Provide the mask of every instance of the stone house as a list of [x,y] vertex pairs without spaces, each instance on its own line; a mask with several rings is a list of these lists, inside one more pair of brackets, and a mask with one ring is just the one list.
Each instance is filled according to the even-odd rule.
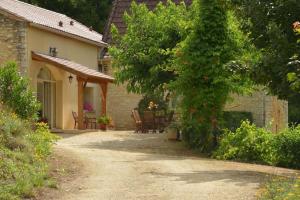
[[99,72],[99,57],[101,50],[108,46],[103,40],[102,35],[74,20],[62,14],[54,12],[32,5],[15,0],[0,0],[0,65],[8,61],[16,61],[20,67],[21,73],[29,77],[32,88],[38,99],[42,104],[41,113],[41,117],[46,118],[52,128],[63,129],[74,129],[74,119],[72,115],[72,110],[78,114],[78,128],[83,128],[84,104],[88,105],[93,115],[106,114],[107,85],[114,80],[112,77]]
[[[252,113],[255,123],[259,126],[265,126],[272,122],[272,130],[275,132],[287,126],[288,120],[288,103],[280,100],[273,96],[269,96],[263,91],[259,91],[250,96],[234,96],[233,101],[226,106],[226,110],[231,111],[244,111]],[[115,121],[116,128],[125,129],[133,128],[133,124],[130,115],[131,110],[137,106],[142,97],[139,95],[127,93],[125,85],[118,86],[114,85],[110,85],[108,95],[109,102],[108,103],[108,113]],[[113,23],[122,35],[126,32],[126,26],[123,20],[124,11],[129,11],[132,0],[114,0],[113,6],[104,34],[104,42],[111,43],[111,39],[110,28]],[[164,0],[136,0],[137,3],[145,3],[149,9],[153,9],[160,2],[167,2]],[[102,63],[107,66],[107,71],[113,76],[109,57],[104,57]],[[190,5],[192,0],[185,0],[186,5]],[[174,0],[175,3],[182,2],[179,0]]]

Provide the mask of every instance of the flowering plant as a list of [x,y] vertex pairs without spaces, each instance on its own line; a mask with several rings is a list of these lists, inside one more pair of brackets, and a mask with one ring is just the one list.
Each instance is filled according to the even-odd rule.
[[91,112],[94,111],[93,107],[91,103],[85,103],[84,106],[84,110],[89,111],[87,112]]
[[152,101],[150,101],[148,107],[149,110],[156,110],[158,108],[158,104],[156,104]]

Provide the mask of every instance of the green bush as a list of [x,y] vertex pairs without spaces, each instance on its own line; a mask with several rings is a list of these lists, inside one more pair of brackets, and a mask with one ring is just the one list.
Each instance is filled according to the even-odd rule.
[[12,109],[19,116],[24,119],[37,119],[37,114],[40,106],[36,98],[33,94],[29,89],[29,81],[25,78],[20,75],[18,68],[16,64],[11,62],[4,65],[5,66],[0,66],[0,102],[5,105]]
[[298,168],[300,169],[300,125],[296,126],[298,127],[292,127],[288,129],[287,129],[274,137],[275,141],[275,146],[277,153],[276,165],[283,167]]
[[272,133],[262,128],[259,128],[252,124],[248,121],[244,121],[238,129],[234,132],[229,131],[225,131],[225,132],[221,139],[218,149],[214,152],[213,156],[218,159],[232,160],[236,160],[248,162],[252,162],[266,164],[271,164],[274,162],[274,158],[275,154],[273,146],[273,137]]
[[51,147],[53,143],[57,138],[50,133],[46,125],[47,124],[37,124],[35,132],[31,127],[29,123],[19,118],[16,114],[6,111],[1,111],[0,114],[0,200],[12,200],[30,197],[34,195],[34,188],[42,186],[46,183],[48,175],[47,158],[51,152]]
[[160,110],[167,110],[167,102],[162,98],[164,97],[156,94],[147,94],[149,95],[145,95],[140,101],[138,105],[138,110],[142,115],[145,110],[149,110],[150,101],[151,102],[152,102],[158,106],[157,109]]
[[217,149],[212,156],[218,159],[230,160],[234,160],[257,163],[273,165],[284,167],[300,169],[300,126],[290,128],[283,131],[277,134],[272,133],[263,128],[259,128],[252,124],[248,121],[244,121],[241,125],[235,132],[229,131],[225,131],[225,134],[221,137],[219,145]]
[[246,121],[247,120],[253,123],[253,116],[251,112],[232,111],[224,111],[223,114],[223,119],[221,123],[221,127],[223,127],[230,130],[230,131],[234,131],[239,127],[240,127],[242,121]]

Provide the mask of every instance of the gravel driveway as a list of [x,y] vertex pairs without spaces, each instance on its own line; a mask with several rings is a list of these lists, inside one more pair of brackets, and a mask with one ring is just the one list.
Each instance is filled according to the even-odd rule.
[[56,147],[56,151],[63,153],[65,157],[71,157],[81,163],[81,167],[75,180],[61,185],[59,196],[52,199],[71,200],[133,200],[137,199],[150,200],[167,200],[171,199],[188,200],[246,200],[256,199],[256,195],[259,187],[266,179],[267,174],[284,174],[293,173],[293,171],[278,168],[246,164],[220,161],[193,156],[194,154],[184,148],[180,142],[171,142],[166,140],[164,134],[135,134],[131,132],[123,132],[110,131],[106,132],[99,132],[80,134],[63,134],[64,139],[60,140]]

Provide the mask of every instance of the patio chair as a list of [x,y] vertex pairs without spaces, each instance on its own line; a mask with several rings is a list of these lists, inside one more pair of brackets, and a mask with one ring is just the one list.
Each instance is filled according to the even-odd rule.
[[[78,124],[78,116],[76,112],[74,111],[72,111],[72,115],[75,123],[74,124],[74,128],[75,130]],[[87,129],[88,123],[87,122],[89,121],[85,118],[87,117],[84,117],[84,124]]]
[[143,119],[142,120],[144,128],[146,131],[147,133],[149,130],[153,130],[151,131],[156,132],[156,128],[155,117],[154,112],[150,111],[144,111],[143,115]]
[[132,109],[132,113],[131,115],[134,120],[136,127],[136,128],[135,132],[137,133],[141,132],[142,134],[144,131],[143,123],[139,114],[137,110],[135,108],[133,111]]
[[86,117],[88,116],[85,117],[86,121],[86,128],[87,126],[87,129],[90,124],[90,128],[93,129],[94,126],[94,129],[97,129],[97,119],[94,117]]

